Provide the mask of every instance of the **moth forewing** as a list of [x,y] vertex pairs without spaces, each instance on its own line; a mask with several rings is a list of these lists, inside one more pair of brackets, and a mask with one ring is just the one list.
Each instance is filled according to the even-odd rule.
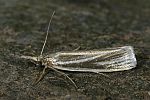
[[122,46],[124,47],[111,48],[100,50],[81,51],[59,52],[55,54],[52,54],[51,58],[53,59],[53,67],[62,70],[72,71],[87,72],[96,72],[94,73],[103,72],[108,72],[119,71],[128,70],[133,68],[136,67],[136,59],[135,57],[133,48],[130,46]]

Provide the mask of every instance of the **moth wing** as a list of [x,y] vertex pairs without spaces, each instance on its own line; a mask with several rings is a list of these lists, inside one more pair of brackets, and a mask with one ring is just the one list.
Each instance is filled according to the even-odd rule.
[[54,62],[55,68],[62,70],[73,71],[90,72],[108,72],[119,71],[128,70],[133,68],[136,67],[136,60],[133,48],[130,46],[123,46],[125,47],[111,48],[100,50],[83,51],[69,52],[60,52],[56,54],[55,54],[54,58],[55,60]]

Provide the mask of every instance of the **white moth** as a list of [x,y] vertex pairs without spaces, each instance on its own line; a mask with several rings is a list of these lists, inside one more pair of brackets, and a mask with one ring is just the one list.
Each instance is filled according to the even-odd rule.
[[46,68],[49,68],[65,76],[77,87],[76,85],[71,78],[70,78],[64,73],[59,70],[62,70],[68,71],[87,72],[91,72],[98,73],[107,72],[122,71],[131,69],[135,67],[137,63],[136,60],[133,48],[132,46],[126,46],[113,48],[109,48],[100,50],[79,51],[61,52],[59,52],[52,54],[44,56],[42,54],[47,40],[48,34],[49,29],[52,18],[55,12],[56,11],[54,11],[50,20],[48,28],[47,33],[43,47],[41,51],[41,55],[39,57],[25,56],[21,56],[21,58],[29,59],[34,61],[35,62],[40,63],[41,66],[45,66],[43,72],[37,82],[40,81],[44,74]]

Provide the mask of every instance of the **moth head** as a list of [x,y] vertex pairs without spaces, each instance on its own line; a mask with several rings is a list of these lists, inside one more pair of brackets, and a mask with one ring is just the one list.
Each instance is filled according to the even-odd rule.
[[28,59],[33,63],[37,66],[35,67],[42,67],[43,66],[43,62],[44,58],[41,56],[37,57],[27,56],[21,56],[21,58]]
[[44,65],[42,63],[43,57],[39,56],[39,58],[38,56],[35,62],[36,67],[42,67]]
[[47,41],[48,34],[51,23],[53,17],[55,13],[55,10],[52,14],[52,16],[51,16],[47,30],[47,32],[43,46],[41,51],[40,56],[36,57],[28,56],[21,56],[21,58],[28,59],[29,59],[35,64],[36,64],[37,67],[40,67],[48,64],[50,63],[45,62],[48,60],[43,58],[45,57],[41,56],[43,55],[43,51],[45,47],[45,45]]

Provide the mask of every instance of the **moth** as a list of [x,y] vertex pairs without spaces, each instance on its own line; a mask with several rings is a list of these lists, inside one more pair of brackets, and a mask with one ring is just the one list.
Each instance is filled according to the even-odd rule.
[[136,63],[136,59],[133,48],[132,46],[125,46],[121,47],[109,48],[98,50],[79,51],[74,51],[58,52],[44,56],[43,53],[44,48],[47,40],[50,24],[53,16],[55,12],[53,12],[51,19],[50,19],[47,31],[47,33],[43,47],[41,51],[41,55],[39,57],[25,56],[21,56],[21,58],[28,59],[29,59],[35,62],[41,66],[45,66],[44,67],[43,71],[37,82],[41,80],[45,73],[45,70],[48,68],[53,70],[67,77],[74,85],[77,89],[77,86],[73,80],[67,75],[63,72],[62,71],[66,71],[85,72],[89,72],[98,73],[111,72],[128,70],[136,67],[137,61]]

